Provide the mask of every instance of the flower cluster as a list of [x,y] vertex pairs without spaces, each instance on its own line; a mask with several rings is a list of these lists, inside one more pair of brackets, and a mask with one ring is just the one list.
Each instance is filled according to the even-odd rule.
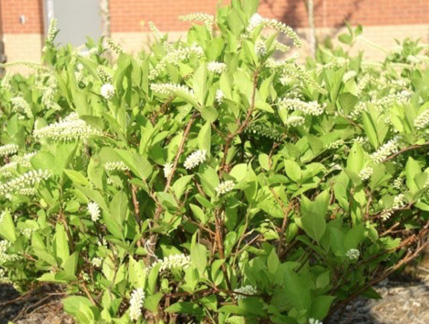
[[47,126],[39,129],[35,129],[33,133],[34,136],[39,139],[45,138],[47,139],[51,139],[55,141],[71,141],[81,139],[86,139],[93,135],[102,135],[99,131],[93,128],[84,121],[80,119],[76,113],[73,113],[56,123]]
[[37,194],[37,190],[34,188],[21,188],[23,189],[20,189],[16,192],[20,195],[27,196],[33,196]]
[[403,179],[400,177],[396,178],[393,182],[393,187],[396,189],[400,189],[402,187]]
[[377,151],[371,154],[371,159],[376,163],[380,163],[393,153],[396,153],[398,150],[398,141],[395,137],[394,139],[390,140],[385,144],[380,147]]
[[91,218],[93,222],[97,222],[99,220],[100,216],[100,209],[98,204],[94,202],[89,202],[88,205],[88,211],[91,216]]
[[158,40],[162,39],[162,35],[158,28],[156,26],[152,21],[149,21],[148,24],[149,28],[154,35],[155,35]]
[[275,128],[271,127],[261,124],[250,124],[245,131],[248,133],[251,133],[259,135],[270,139],[274,141],[282,141],[284,138],[284,134],[275,129]]
[[190,256],[187,256],[183,254],[175,254],[156,261],[151,267],[152,269],[155,265],[160,264],[160,271],[162,271],[174,269],[186,269],[190,266],[191,262]]
[[254,48],[255,50],[255,52],[257,56],[262,57],[266,55],[267,51],[266,45],[264,41],[260,40],[256,41]]
[[213,30],[213,25],[215,21],[215,20],[214,16],[209,14],[197,12],[198,13],[187,14],[189,15],[183,15],[179,16],[179,19],[183,21],[194,21],[203,22],[211,34]]
[[222,104],[223,101],[225,96],[222,90],[218,89],[216,92],[215,97],[216,102],[218,105]]
[[11,242],[5,240],[1,240],[0,243],[0,264],[2,264],[5,262],[16,261],[20,259],[20,256],[14,253],[11,253],[7,251],[11,246],[12,248],[12,243],[9,243]]
[[264,20],[264,18],[257,13],[254,13],[250,19],[249,23],[247,27],[247,32],[251,33],[252,32],[258,27],[263,24]]
[[372,176],[373,172],[374,171],[372,167],[365,167],[359,172],[359,176],[363,181],[367,180]]
[[327,147],[329,149],[337,149],[343,145],[344,145],[344,140],[340,139],[335,141],[334,141],[328,144]]
[[170,95],[174,94],[174,92],[178,91],[182,91],[192,96],[194,96],[194,91],[186,86],[177,84],[167,83],[163,83],[159,84],[151,84],[150,88],[151,88],[152,91],[160,93],[166,95]]
[[228,181],[221,182],[215,189],[218,195],[226,194],[234,189],[235,183],[231,180],[226,180]]
[[10,281],[7,276],[5,270],[0,268],[0,284],[3,283],[10,283]]
[[50,86],[46,87],[43,87],[42,92],[43,90],[42,99],[42,103],[46,108],[47,109],[51,109],[57,111],[61,110],[61,106],[55,101],[55,94],[57,90],[58,89],[54,86]]
[[368,74],[365,74],[359,81],[357,85],[357,87],[356,92],[358,97],[360,97],[363,91],[368,84],[372,81],[372,77]]
[[103,83],[108,84],[112,83],[112,77],[106,70],[102,65],[101,65],[97,67],[96,71]]
[[0,156],[6,156],[17,153],[19,146],[15,144],[8,144],[6,145],[0,146]]
[[283,73],[284,73],[284,77],[289,77],[287,78],[280,78],[280,82],[287,79],[292,80],[300,80],[306,84],[310,85],[316,91],[322,94],[326,94],[327,90],[320,85],[316,80],[311,77],[311,75],[300,66],[294,63],[286,62],[281,62],[275,63],[277,62],[271,59],[268,65],[272,68],[281,68]]
[[24,114],[28,117],[30,118],[34,116],[33,115],[30,106],[27,101],[23,98],[19,96],[11,99],[12,107],[13,111]]
[[280,108],[291,110],[297,110],[307,115],[319,116],[320,115],[324,112],[324,107],[320,106],[316,101],[310,102],[305,102],[298,99],[297,99],[284,98],[279,101],[279,104]]
[[155,68],[150,71],[149,76],[149,80],[154,80],[167,66],[167,64],[171,64],[177,66],[182,62],[189,59],[190,57],[194,55],[199,58],[200,58],[204,55],[204,51],[202,47],[195,45],[188,47],[182,47],[168,52],[155,67]]
[[322,324],[324,323],[316,319],[312,318],[310,318],[308,324]]
[[139,289],[134,290],[131,295],[129,311],[130,319],[133,321],[137,321],[142,315],[142,309],[145,296],[144,290],[141,288],[137,288]]
[[291,48],[288,46],[276,40],[273,41],[273,46],[275,49],[275,50],[285,53],[289,51],[290,51]]
[[58,27],[57,26],[57,19],[53,18],[52,18],[50,22],[46,39],[46,41],[45,41],[47,46],[51,46],[55,45],[53,43],[55,38],[59,31]]
[[406,201],[404,194],[398,194],[398,195],[394,197],[393,202],[392,208],[395,209],[401,208],[401,207],[405,206],[405,199]]
[[118,161],[114,162],[106,162],[104,165],[104,169],[108,171],[127,171],[130,169],[121,161]]
[[351,249],[347,251],[345,255],[351,260],[354,261],[358,260],[360,256],[360,251],[356,249]]
[[286,125],[292,127],[297,127],[303,125],[305,122],[305,118],[301,116],[289,116],[285,122]]
[[15,162],[20,165],[26,167],[30,167],[31,165],[30,161],[32,157],[36,155],[38,153],[36,152],[31,152],[23,155],[22,156],[16,155],[12,157],[11,161]]
[[4,195],[12,193],[20,190],[26,188],[33,186],[38,183],[39,183],[43,180],[47,180],[50,176],[49,171],[45,170],[31,170],[16,178],[12,179],[5,183],[0,184],[0,194]]
[[237,300],[243,299],[249,296],[246,295],[256,295],[257,293],[257,288],[253,286],[249,285],[245,285],[247,286],[244,286],[234,290],[234,293],[236,293],[236,296]]
[[21,234],[27,238],[30,239],[32,235],[32,233],[33,233],[38,229],[34,228],[26,228],[22,230],[21,229]]
[[350,119],[355,120],[359,117],[362,112],[367,111],[367,103],[365,102],[360,102],[356,104],[353,110],[347,117]]
[[16,170],[17,170],[18,165],[19,164],[15,162],[11,162],[4,165],[5,166],[0,167],[0,176],[7,178],[12,177],[12,172]]
[[103,84],[100,90],[100,92],[101,96],[105,98],[106,100],[110,100],[114,97],[115,93],[115,89],[113,85],[109,83],[104,83],[106,84]]
[[173,164],[171,163],[166,163],[164,166],[163,171],[165,179],[166,178],[168,178],[171,174],[173,168]]
[[404,91],[397,93],[388,95],[379,99],[372,100],[371,102],[377,110],[382,111],[385,109],[390,107],[395,103],[403,104],[408,102],[411,94],[409,91]]
[[91,261],[91,264],[96,268],[101,268],[101,267],[103,263],[103,259],[98,257],[94,257]]
[[429,124],[429,109],[427,109],[420,114],[417,117],[414,121],[414,126],[418,129],[422,129],[428,126]]
[[252,33],[256,28],[260,26],[267,27],[271,28],[283,33],[289,37],[293,42],[295,46],[300,47],[301,45],[301,41],[297,34],[293,30],[290,26],[288,26],[281,22],[274,19],[263,18],[263,17],[256,13],[250,18],[249,23],[247,27],[247,32]]
[[119,45],[112,40],[111,38],[107,38],[107,44],[111,51],[119,55],[120,54],[124,51],[123,50],[120,45]]
[[206,160],[207,151],[205,150],[197,150],[187,157],[184,163],[184,167],[188,170],[193,168],[202,163]]
[[212,62],[207,63],[207,68],[209,72],[214,72],[212,73],[220,74],[227,70],[227,66],[225,63],[221,62],[212,61]]
[[349,71],[344,74],[342,79],[344,83],[345,83],[350,80],[356,77],[357,75],[356,71],[350,70],[352,71]]

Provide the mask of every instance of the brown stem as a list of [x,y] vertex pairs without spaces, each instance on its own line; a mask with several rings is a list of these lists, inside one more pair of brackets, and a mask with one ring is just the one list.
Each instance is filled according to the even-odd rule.
[[429,142],[427,142],[423,144],[418,144],[407,147],[393,154],[382,161],[383,162],[384,162],[388,161],[405,152],[412,150],[421,148],[427,146],[429,146]]
[[245,129],[248,125],[252,116],[252,114],[255,108],[255,99],[256,95],[257,85],[259,74],[259,69],[254,72],[253,78],[253,86],[250,105],[246,115],[245,120],[241,124],[237,131],[229,134],[226,138],[226,142],[224,148],[224,152],[222,160],[219,168],[219,172],[228,171],[228,166],[226,162],[228,152],[231,144],[234,137],[241,134]]
[[[223,226],[222,221],[220,215],[221,211],[218,208],[215,212],[215,231],[216,245],[218,250],[219,256],[219,258],[225,260],[226,262],[225,258],[223,246],[223,233],[222,235]],[[227,284],[227,286],[230,290],[231,287],[225,263],[223,263],[221,267]]]
[[197,116],[198,115],[194,114],[189,121],[184,132],[183,137],[181,142],[177,153],[173,164],[172,169],[167,179],[166,186],[165,184],[164,192],[167,192],[170,186],[172,180],[174,176],[180,157],[183,152],[184,146],[188,135],[190,131],[191,127]]
[[[190,131],[191,127],[197,116],[197,114],[193,114],[185,129],[182,140],[179,146],[179,148],[174,160],[171,172],[167,178],[167,181],[163,192],[167,192],[170,187],[173,178],[181,155],[183,152],[184,146],[188,135]],[[157,206],[155,212],[154,218],[154,222],[158,221],[163,209],[162,205],[157,200],[156,204]],[[148,247],[155,245],[157,240],[157,234],[155,233],[150,236],[148,243]]]

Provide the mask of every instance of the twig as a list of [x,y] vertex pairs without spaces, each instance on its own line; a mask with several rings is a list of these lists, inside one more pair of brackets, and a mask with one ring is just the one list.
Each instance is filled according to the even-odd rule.
[[384,159],[382,162],[384,162],[388,161],[405,152],[416,149],[419,149],[426,146],[429,146],[429,142],[427,142],[423,144],[418,144],[410,146],[400,150],[399,151]]

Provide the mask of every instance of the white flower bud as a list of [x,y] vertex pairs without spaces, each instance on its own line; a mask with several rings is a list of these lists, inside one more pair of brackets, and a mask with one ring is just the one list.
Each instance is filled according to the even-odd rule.
[[360,251],[356,249],[351,249],[346,252],[346,255],[350,260],[354,261],[358,260],[360,255]]
[[207,150],[197,150],[187,157],[187,158],[184,163],[184,167],[189,170],[204,162],[206,159]]
[[220,74],[224,72],[226,70],[227,66],[225,63],[212,61],[207,64],[207,68],[209,72],[214,72],[212,73]]
[[218,195],[226,194],[227,193],[233,190],[235,185],[233,181],[231,180],[226,180],[228,181],[221,182],[215,189]]
[[134,290],[131,295],[129,311],[131,321],[136,321],[142,316],[142,312],[141,308],[143,307],[143,303],[145,298],[145,294],[142,288],[137,288],[139,289]]
[[104,83],[106,84],[103,84],[100,90],[100,92],[101,96],[105,98],[106,100],[110,100],[114,97],[115,93],[115,89],[113,85],[109,83]]
[[89,202],[88,205],[88,211],[91,216],[91,218],[93,222],[97,222],[99,220],[100,216],[100,209],[98,204],[94,202]]

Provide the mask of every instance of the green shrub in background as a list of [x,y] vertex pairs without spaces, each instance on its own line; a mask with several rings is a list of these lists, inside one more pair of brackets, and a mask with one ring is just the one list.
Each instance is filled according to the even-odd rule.
[[[0,277],[23,289],[36,282],[53,282],[65,285],[70,296],[64,300],[64,309],[80,323],[319,323],[358,294],[378,298],[371,286],[415,257],[421,249],[428,229],[429,194],[429,162],[427,158],[429,114],[429,73],[424,64],[427,57],[406,44],[383,63],[370,64],[341,50],[319,49],[316,61],[309,59],[304,67],[293,58],[277,60],[273,54],[290,49],[278,41],[278,33],[284,33],[299,47],[300,39],[288,26],[256,15],[258,1],[247,0],[218,9],[216,17],[199,13],[181,18],[204,22],[193,26],[184,39],[172,44],[152,26],[157,39],[150,51],[133,58],[110,41],[110,49],[118,56],[111,65],[101,44],[87,43],[88,51],[77,53],[72,47],[55,48],[54,41],[57,30],[52,25],[44,52],[44,66],[26,63],[37,71],[29,77],[7,75],[0,83],[1,144],[0,189]],[[351,30],[340,39],[350,45],[362,30]]]

